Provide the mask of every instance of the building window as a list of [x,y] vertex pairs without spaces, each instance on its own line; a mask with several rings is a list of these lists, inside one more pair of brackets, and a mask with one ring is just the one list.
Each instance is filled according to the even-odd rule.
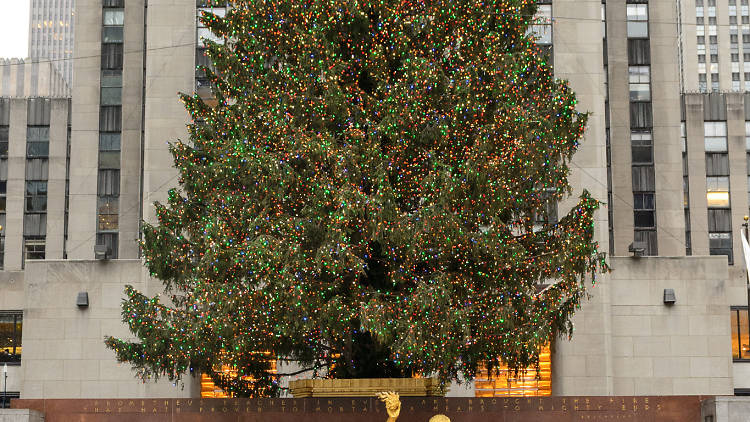
[[629,65],[650,65],[650,44],[648,39],[628,39],[628,61]]
[[537,10],[535,17],[534,15],[534,20],[530,28],[530,32],[535,36],[537,45],[551,45],[553,40],[552,37],[552,4],[539,4]]
[[48,157],[49,151],[49,126],[29,126],[27,129],[27,140],[26,145],[27,149],[26,153],[27,157]]
[[650,90],[650,66],[629,66],[629,79],[630,101],[651,101]]
[[627,4],[627,32],[628,38],[648,38],[648,4]]
[[728,154],[724,153],[706,153],[705,157],[706,159],[706,176],[729,176],[729,165]]
[[654,193],[646,193],[636,192],[634,195],[634,225],[637,229],[646,228],[656,228],[655,219],[655,206]]
[[24,238],[24,261],[29,260],[41,260],[45,259],[45,240],[42,238]]
[[634,232],[634,241],[639,247],[643,247],[645,250],[645,255],[650,256],[654,256],[658,255],[657,238],[657,234],[655,230],[643,230],[635,229]]
[[9,126],[5,125],[0,125],[0,158],[7,158],[8,154],[9,136]]
[[0,311],[0,363],[20,363],[22,352],[22,332],[23,316],[22,311]]
[[10,391],[3,393],[4,399],[5,400],[0,400],[0,408],[10,408],[10,403],[12,399],[16,399],[20,398],[20,392],[16,391],[14,392]]
[[[197,46],[205,46],[204,40],[208,40],[218,44],[223,44],[224,40],[220,37],[217,36],[202,22],[201,17],[204,13],[210,13],[220,17],[224,17],[226,13],[226,8],[222,7],[199,7],[197,10],[198,14],[197,19]],[[551,28],[551,5],[539,5],[538,8],[536,17],[542,16],[548,8],[550,9],[549,18],[550,26]],[[536,19],[529,30],[532,31],[536,31],[537,22]],[[550,31],[550,44],[551,42],[551,29]]]
[[107,254],[110,259],[118,259],[118,233],[100,233],[102,232],[96,234],[96,245],[104,245],[107,249]]
[[103,8],[103,26],[120,26],[124,25],[124,9],[116,8],[118,9],[110,8]]
[[650,132],[631,132],[631,134],[632,164],[653,164],[653,150],[652,137]]
[[750,360],[750,327],[748,319],[748,307],[731,307],[731,319],[732,353],[733,360]]
[[630,102],[630,123],[632,129],[649,129],[653,127],[652,115],[652,106],[651,102]]
[[709,208],[729,208],[730,204],[729,199],[729,177],[710,177],[706,176],[707,192],[707,203]]
[[119,215],[119,198],[111,196],[100,196],[98,199],[98,222],[97,229],[100,231],[116,231],[119,227],[118,221]]
[[725,233],[715,233],[709,232],[709,251],[710,255],[723,255],[727,256],[729,264],[732,265],[733,263],[732,237],[731,232]]
[[726,122],[704,122],[704,129],[705,151],[708,152],[727,152],[727,135]]
[[25,212],[30,213],[45,213],[47,209],[47,181],[33,180],[26,180],[25,203]]

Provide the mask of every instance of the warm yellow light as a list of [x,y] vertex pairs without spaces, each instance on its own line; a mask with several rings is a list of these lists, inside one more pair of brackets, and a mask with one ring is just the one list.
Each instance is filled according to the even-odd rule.
[[[233,396],[226,392],[219,387],[215,385],[210,376],[201,373],[201,398],[230,398]],[[222,365],[219,371],[232,377],[237,377],[237,369],[226,365]],[[277,361],[273,358],[271,361],[271,371],[273,374],[276,370]],[[243,377],[246,379],[251,379],[251,377]]]
[[712,192],[708,191],[706,195],[708,207],[729,207],[729,192],[724,191],[722,192]]
[[549,345],[544,348],[540,354],[539,372],[533,368],[529,368],[523,373],[519,373],[517,377],[505,367],[499,368],[499,375],[495,374],[490,378],[486,368],[482,368],[475,379],[475,396],[480,397],[521,396],[551,396],[551,366]]

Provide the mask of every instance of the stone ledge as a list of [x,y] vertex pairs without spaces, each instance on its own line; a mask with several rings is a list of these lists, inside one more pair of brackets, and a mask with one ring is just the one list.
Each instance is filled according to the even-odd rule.
[[0,422],[44,422],[44,415],[40,412],[35,410],[27,409],[0,409]]

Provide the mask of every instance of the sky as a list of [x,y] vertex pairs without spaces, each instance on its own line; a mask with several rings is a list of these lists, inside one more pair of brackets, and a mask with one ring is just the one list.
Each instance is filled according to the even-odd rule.
[[28,56],[28,42],[29,0],[0,0],[0,58],[7,58],[11,57],[24,58]]

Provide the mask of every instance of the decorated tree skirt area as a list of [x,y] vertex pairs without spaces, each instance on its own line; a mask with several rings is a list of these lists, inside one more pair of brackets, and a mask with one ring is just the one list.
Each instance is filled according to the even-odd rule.
[[[388,418],[384,403],[374,398],[307,398],[285,399],[24,399],[13,400],[12,407],[18,409],[32,409],[45,413],[45,422],[171,421],[294,422],[386,422]],[[556,422],[589,421],[668,421],[672,422],[699,421],[701,400],[708,398],[704,396],[642,396],[638,397],[540,397],[456,398],[402,397],[398,422],[426,422],[436,414],[446,415],[453,422],[490,422],[543,421]]]

